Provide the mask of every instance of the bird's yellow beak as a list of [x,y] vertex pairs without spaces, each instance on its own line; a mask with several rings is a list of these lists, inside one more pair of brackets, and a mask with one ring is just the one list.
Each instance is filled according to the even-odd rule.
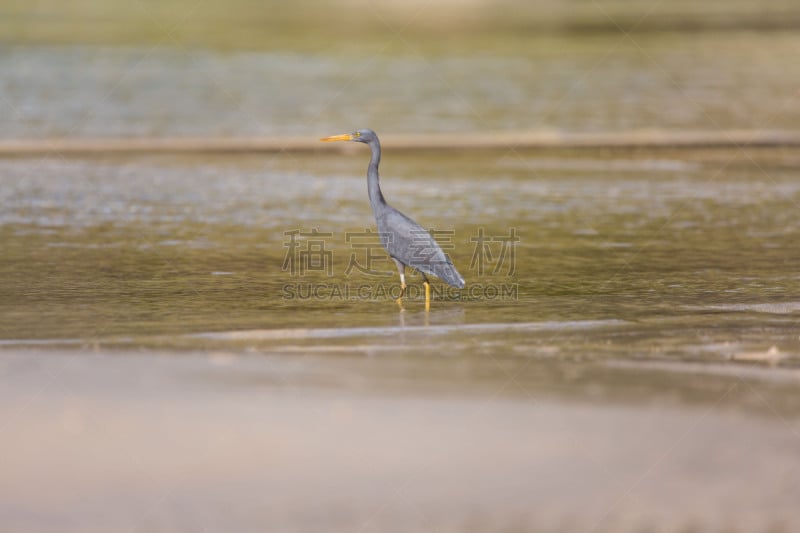
[[353,140],[353,134],[340,134],[342,135],[337,135],[321,138],[320,141],[325,142],[344,141],[348,141]]

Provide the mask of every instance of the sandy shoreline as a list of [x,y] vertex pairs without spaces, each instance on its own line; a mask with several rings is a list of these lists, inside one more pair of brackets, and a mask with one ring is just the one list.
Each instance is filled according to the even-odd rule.
[[[388,393],[358,386],[358,376],[345,361],[338,376],[302,357],[265,357],[199,352],[183,354],[8,350],[0,351],[0,421],[4,436],[0,499],[0,521],[13,531],[184,531],[207,530],[254,531],[396,531],[419,530],[460,531],[513,530],[676,531],[694,528],[704,531],[790,531],[800,527],[796,510],[800,461],[796,421],[754,416],[724,408],[724,396],[715,406],[625,405],[563,401],[535,394],[514,398],[485,394]],[[298,377],[297,365],[306,367],[305,377]]]

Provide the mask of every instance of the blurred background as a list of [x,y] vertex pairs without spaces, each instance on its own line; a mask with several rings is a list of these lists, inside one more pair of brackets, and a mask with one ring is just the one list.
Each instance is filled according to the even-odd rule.
[[389,2],[311,0],[300,6],[268,1],[196,2],[189,0],[110,2],[79,0],[68,2],[7,0],[0,8],[2,89],[5,111],[0,118],[0,135],[6,138],[60,136],[195,136],[310,135],[368,125],[380,132],[519,130],[612,131],[650,128],[679,129],[793,128],[798,122],[798,107],[789,100],[796,93],[799,67],[790,59],[798,51],[794,33],[800,22],[800,8],[789,0],[702,2],[545,1]]

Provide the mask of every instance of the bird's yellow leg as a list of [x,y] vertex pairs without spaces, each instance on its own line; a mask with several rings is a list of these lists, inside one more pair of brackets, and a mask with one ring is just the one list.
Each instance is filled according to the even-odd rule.
[[426,280],[424,281],[425,293],[425,312],[430,311],[430,283]]
[[404,294],[405,296],[406,289],[407,287],[405,283],[401,283],[401,289],[399,297],[395,300],[402,308],[402,301]]
[[405,282],[405,277],[403,272],[400,273],[401,285],[401,289],[400,294],[396,301],[401,308],[403,307],[402,304],[402,299],[405,294],[407,287],[406,283]]

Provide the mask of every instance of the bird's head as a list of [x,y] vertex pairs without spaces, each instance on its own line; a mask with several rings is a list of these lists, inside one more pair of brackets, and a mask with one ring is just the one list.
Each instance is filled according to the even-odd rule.
[[373,141],[377,141],[377,135],[372,129],[360,129],[348,134],[344,134],[331,136],[319,139],[324,142],[343,141],[352,141],[356,142],[369,143]]

